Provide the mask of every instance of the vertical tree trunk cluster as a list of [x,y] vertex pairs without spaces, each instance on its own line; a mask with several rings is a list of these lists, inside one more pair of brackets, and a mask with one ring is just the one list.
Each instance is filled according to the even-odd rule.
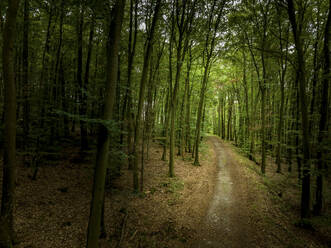
[[[139,149],[139,145],[141,141],[141,130],[142,116],[143,106],[145,94],[145,89],[147,81],[148,68],[150,61],[152,53],[154,39],[154,35],[158,18],[159,18],[159,14],[161,2],[158,0],[155,5],[154,14],[150,31],[149,36],[147,40],[147,46],[144,57],[144,63],[142,72],[141,76],[140,85],[138,105],[137,113],[135,123],[134,141],[133,150],[134,161],[133,166],[133,186],[135,191],[138,191],[139,184],[138,181],[138,172],[139,154],[140,156]],[[143,175],[140,176],[143,177]]]
[[[239,15],[229,21],[235,26],[237,40],[240,44],[244,44],[239,50],[236,62],[231,62],[237,66],[232,72],[235,76],[229,76],[229,82],[222,82],[219,92],[220,98],[214,107],[217,113],[216,130],[218,135],[232,141],[245,151],[250,159],[260,165],[262,174],[269,173],[267,164],[268,158],[275,159],[277,173],[292,173],[294,164],[296,164],[299,183],[301,187],[301,218],[307,218],[311,216],[311,209],[315,215],[323,214],[324,196],[325,189],[324,185],[325,177],[328,173],[327,169],[329,136],[328,138],[329,109],[330,53],[329,41],[330,37],[330,1],[323,1],[324,7],[319,5],[307,7],[307,1],[287,1],[274,2],[270,1],[260,2],[253,7],[254,0],[245,2],[238,8],[251,23],[243,22],[243,16]],[[316,15],[311,21],[310,11],[315,11]],[[308,32],[313,45],[309,46],[307,36]],[[247,80],[247,68],[249,68],[251,81]],[[222,124],[224,120],[227,124],[224,129],[224,136]],[[314,27],[314,32],[309,33],[309,27]],[[310,198],[315,188],[315,199]],[[282,168],[285,162],[287,166],[287,172]],[[249,52],[250,58],[246,59],[245,52]],[[243,84],[236,83],[240,77]],[[291,52],[295,57],[292,61]],[[290,51],[293,45],[294,51]]]

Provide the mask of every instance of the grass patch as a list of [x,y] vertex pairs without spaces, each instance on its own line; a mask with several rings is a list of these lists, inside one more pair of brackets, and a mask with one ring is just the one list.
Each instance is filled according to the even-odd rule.
[[164,181],[160,183],[160,187],[165,187],[167,193],[171,193],[175,194],[184,189],[184,182],[180,179],[176,177],[172,178],[168,178]]
[[329,215],[326,215],[322,216],[316,216],[311,218],[310,221],[313,226],[315,226],[315,225],[324,227],[329,228],[331,227],[331,216]]

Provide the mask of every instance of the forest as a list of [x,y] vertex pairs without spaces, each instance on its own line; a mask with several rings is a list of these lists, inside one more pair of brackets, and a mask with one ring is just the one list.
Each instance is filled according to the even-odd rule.
[[331,121],[331,0],[31,0],[0,0],[0,152],[0,191],[1,201],[0,228],[0,248],[125,247],[331,247],[331,241]]

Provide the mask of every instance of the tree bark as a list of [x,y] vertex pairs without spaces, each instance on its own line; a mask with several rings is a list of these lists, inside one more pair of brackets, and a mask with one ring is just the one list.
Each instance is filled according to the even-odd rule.
[[[245,137],[244,141],[246,144],[246,140],[248,143],[249,141],[251,130],[251,126],[249,112],[249,102],[248,91],[246,71],[246,56],[245,52],[243,52],[243,56],[244,62],[243,60],[244,65],[243,72],[243,80],[244,90],[245,108],[246,115],[245,122],[246,126],[245,133]],[[252,95],[251,97],[253,97]]]
[[[176,56],[177,60],[176,67],[175,83],[173,89],[170,86],[171,95],[169,104],[170,110],[170,136],[169,159],[169,177],[175,177],[174,170],[174,165],[175,143],[175,125],[177,102],[177,96],[179,89],[179,84],[183,62],[185,57],[187,47],[183,43],[184,35],[187,30],[187,19],[185,19],[186,8],[187,1],[183,1],[183,6],[176,5],[177,8],[176,13],[176,17],[179,36],[178,41],[176,52]],[[172,23],[172,32],[174,31],[175,17],[171,17],[173,18]],[[170,38],[174,38],[172,33]],[[182,12],[180,15],[180,11]]]
[[[276,155],[277,173],[281,173],[281,135],[283,127],[283,123],[284,115],[283,117],[284,108],[285,94],[284,90],[285,86],[285,78],[287,66],[287,60],[288,40],[288,35],[287,33],[286,40],[286,52],[285,59],[282,53],[281,55],[279,69],[280,88],[281,92],[281,97],[280,102],[281,100],[279,111],[279,120],[277,134],[277,142]],[[279,12],[278,24],[280,36],[279,43],[280,47],[280,51],[283,51],[282,35],[282,31],[280,18],[280,14]]]
[[30,88],[29,87],[29,0],[25,0],[24,3],[24,12],[23,35],[23,50],[22,54],[23,60],[23,97],[24,101],[23,106],[23,147],[25,151],[29,142],[29,131],[30,123],[29,118],[30,114],[29,95]]
[[187,83],[185,83],[184,92],[183,96],[182,101],[180,112],[179,123],[179,139],[178,154],[176,155],[181,156],[184,158],[184,145],[185,141],[184,134],[184,120],[185,114],[186,98],[188,87]]
[[16,20],[19,4],[19,0],[11,0],[9,3],[6,15],[6,19],[4,27],[3,38],[2,63],[4,81],[5,93],[4,120],[4,131],[5,135],[4,139],[3,174],[1,208],[0,225],[0,247],[11,248],[15,237],[14,232],[13,219],[15,198],[16,166],[16,105],[17,107],[16,98],[15,76],[14,67],[14,55],[13,53],[15,41],[15,32]]
[[50,3],[49,12],[49,16],[47,28],[43,53],[42,58],[42,65],[39,88],[42,89],[41,107],[40,120],[40,129],[44,129],[45,122],[46,116],[49,112],[49,78],[47,74],[48,74],[49,66],[49,57],[50,47],[51,29],[54,12],[54,8],[52,3]]
[[217,115],[218,115],[217,122],[217,132],[216,132],[219,137],[221,137],[221,102],[222,98],[220,93],[219,92],[218,100]]
[[168,138],[169,120],[170,115],[169,114],[169,102],[170,96],[169,92],[170,92],[169,86],[167,90],[166,101],[164,111],[165,118],[163,124],[163,139],[164,137],[163,144],[163,151],[161,160],[166,161],[166,157],[168,142],[169,139]]
[[[206,37],[203,57],[204,63],[204,72],[201,90],[200,93],[200,97],[198,109],[196,126],[195,149],[194,147],[195,156],[194,165],[200,165],[199,160],[199,154],[200,134],[201,122],[203,111],[204,101],[205,95],[209,74],[212,56],[214,55],[214,51],[216,39],[216,35],[218,31],[224,6],[226,1],[219,1],[214,0],[212,4],[211,10],[209,16],[208,15],[207,32]],[[216,19],[214,21],[214,15],[216,15]],[[215,23],[212,22],[215,21]]]
[[316,181],[316,192],[315,196],[316,202],[314,206],[314,213],[317,215],[321,215],[323,211],[324,191],[324,175],[326,168],[326,164],[324,156],[327,152],[325,147],[328,145],[325,142],[328,128],[327,123],[328,123],[329,89],[331,70],[331,65],[330,61],[331,53],[330,45],[331,37],[331,0],[329,0],[329,11],[327,21],[325,27],[324,39],[323,56],[324,54],[323,73],[322,100],[320,108],[320,116],[319,129],[318,140],[319,148],[317,154],[317,172],[318,170]]
[[[124,118],[126,118],[126,126],[128,134],[127,135],[127,142],[128,164],[128,168],[133,170],[133,128],[134,130],[133,123],[134,115],[132,112],[132,91],[131,87],[132,71],[133,66],[136,47],[137,36],[138,28],[138,0],[135,1],[135,6],[133,0],[130,0],[130,20],[128,50],[128,59],[127,78],[127,82],[126,89],[123,106],[122,115],[123,120],[122,125],[124,125]],[[121,127],[124,129],[124,126]]]
[[[88,102],[87,90],[89,85],[90,73],[90,67],[92,54],[95,24],[95,16],[94,9],[92,9],[93,13],[92,14],[90,26],[89,39],[87,50],[87,55],[85,69],[84,79],[84,83],[82,89],[83,89],[82,96],[82,100],[80,108],[81,115],[83,115],[83,116],[87,114],[87,100]],[[88,147],[88,141],[87,136],[88,138],[87,130],[87,126],[85,122],[86,127],[85,125],[84,135],[86,136],[84,139],[84,144],[82,144],[82,148],[87,149]]]
[[[171,36],[176,42],[176,39],[173,34],[175,22],[175,18],[179,35],[178,36],[176,54],[176,70],[175,83],[173,89],[171,84],[170,89],[171,95],[169,104],[170,110],[170,138],[169,161],[169,176],[174,178],[174,163],[175,141],[175,125],[177,102],[177,95],[179,90],[179,86],[182,66],[187,52],[189,42],[189,38],[192,26],[189,24],[192,22],[195,11],[195,7],[196,1],[183,1],[182,2],[176,1],[176,10],[173,10],[172,17],[172,32]],[[176,11],[176,16],[173,16],[175,11]]]
[[[68,106],[66,94],[66,86],[65,77],[64,72],[65,74],[63,63],[63,59],[62,56],[60,62],[59,75],[59,79],[61,86],[61,97],[62,109],[64,112],[68,112]],[[69,124],[69,119],[67,115],[64,115],[63,117],[63,121],[64,137],[69,137],[70,133]]]
[[[86,248],[95,248],[99,247],[98,240],[100,235],[101,217],[103,201],[106,173],[108,162],[108,152],[110,141],[109,133],[106,126],[100,123],[99,130],[96,160],[96,162],[93,187],[89,221],[88,227]],[[124,13],[125,1],[117,0],[113,8],[111,15],[112,19],[110,25],[107,48],[107,66],[108,70],[107,75],[105,102],[102,116],[102,120],[106,123],[112,120],[117,79],[118,63],[118,57],[122,24],[123,17]]]
[[161,4],[161,0],[157,0],[154,11],[154,14],[150,31],[149,36],[147,42],[147,46],[146,51],[144,55],[144,61],[140,85],[139,97],[137,113],[135,124],[134,146],[133,147],[134,162],[133,167],[133,183],[134,191],[138,191],[139,184],[138,179],[138,173],[139,153],[138,148],[139,150],[139,144],[141,137],[141,124],[143,105],[144,101],[146,81],[147,81],[148,68],[151,56],[154,38],[155,29],[159,15]]
[[[64,14],[65,16],[64,9],[64,0],[62,0],[61,3],[61,9],[59,29],[59,43],[57,47],[56,53],[55,64],[55,69],[54,67],[52,82],[53,82],[52,89],[52,97],[53,102],[51,102],[52,108],[52,112],[56,109],[60,108],[58,96],[58,80],[61,77],[59,67],[60,67],[61,59],[61,52],[63,40],[63,30]],[[51,125],[50,123],[51,129],[51,133],[50,144],[52,145],[54,141],[58,140],[59,134],[59,124],[58,119],[54,118],[54,114],[51,113],[50,117],[52,118]]]
[[[86,93],[86,88],[85,83],[84,83],[82,78],[83,62],[83,34],[84,16],[84,12],[82,4],[82,1],[79,2],[77,17],[77,80],[79,88],[78,90],[79,94],[78,93],[79,99],[79,112],[80,118],[85,117],[86,111],[86,107],[85,109],[86,104],[84,101],[86,100],[84,96]],[[81,144],[81,150],[83,151],[88,149],[88,145],[87,130],[86,122],[84,120],[80,120],[80,124]]]
[[[311,204],[310,193],[311,189],[310,188],[310,147],[309,140],[310,142],[309,133],[309,127],[307,106],[306,91],[306,75],[305,62],[302,41],[301,32],[300,28],[298,28],[293,0],[288,0],[288,14],[289,18],[292,28],[295,44],[297,61],[297,67],[299,86],[301,114],[302,128],[303,140],[302,138],[303,150],[303,175],[302,182],[301,205],[301,218],[306,218],[310,217],[310,202]],[[299,8],[298,13],[301,19],[304,14],[303,9]],[[298,2],[301,3],[301,1]]]

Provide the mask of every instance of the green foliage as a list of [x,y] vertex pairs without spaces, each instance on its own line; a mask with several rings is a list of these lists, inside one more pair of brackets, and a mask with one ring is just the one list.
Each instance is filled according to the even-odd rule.
[[114,120],[107,120],[90,118],[76,114],[69,113],[61,110],[55,110],[54,113],[60,116],[64,116],[64,115],[74,120],[78,121],[82,121],[87,123],[96,125],[97,124],[102,125],[108,129],[111,133],[117,133],[120,131],[118,127],[118,123]]
[[161,181],[160,187],[164,187],[166,188],[166,192],[174,194],[178,194],[178,192],[184,189],[184,182],[178,178],[176,177],[172,178],[167,178],[167,180],[162,182]]

